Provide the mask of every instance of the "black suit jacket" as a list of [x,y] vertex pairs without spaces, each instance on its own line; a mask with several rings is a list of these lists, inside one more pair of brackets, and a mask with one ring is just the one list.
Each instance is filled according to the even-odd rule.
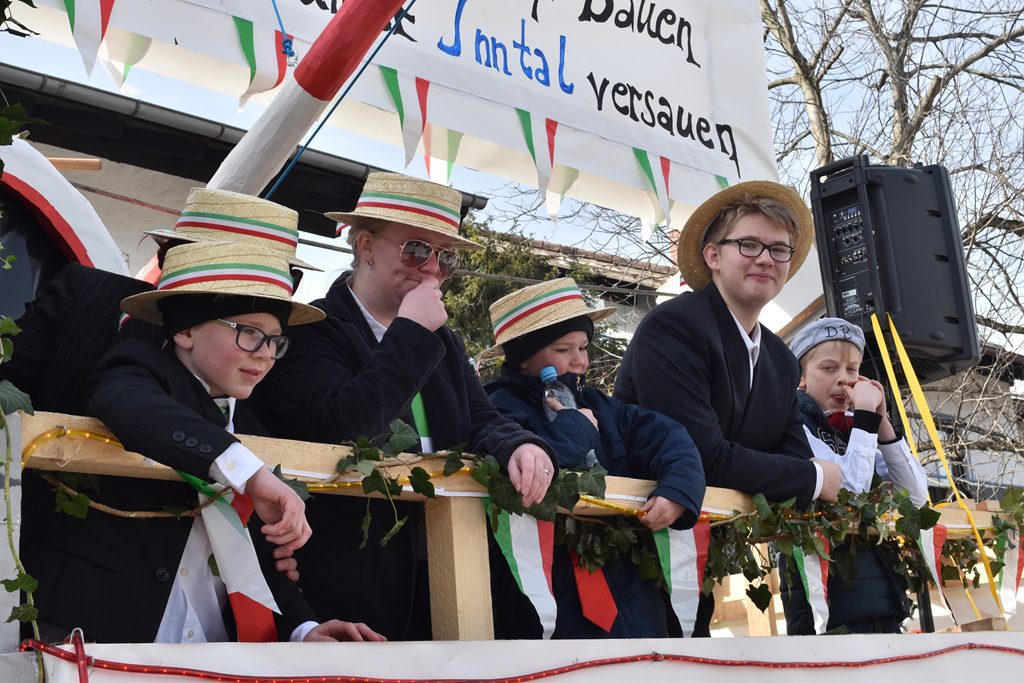
[[[30,572],[41,581],[36,596],[42,620],[66,629],[82,626],[87,638],[102,642],[150,642],[155,637],[192,523],[190,519],[128,519],[90,510],[85,520],[58,513],[51,514],[45,529],[27,555]],[[224,430],[226,420],[203,386],[177,361],[172,352],[137,340],[128,340],[118,345],[99,362],[88,412],[102,419],[128,448],[169,466],[208,479],[210,463],[236,438]],[[93,499],[122,510],[158,510],[168,507],[195,507],[196,499],[193,489],[186,483],[102,477],[97,492],[88,492]],[[271,547],[258,531],[260,524],[254,519],[252,535],[267,580],[283,614],[276,618],[280,638],[286,640],[297,625],[315,618],[295,585],[272,568]],[[238,433],[264,433],[258,422],[237,403],[234,422]],[[112,603],[131,607],[111,609]]]
[[[460,337],[445,326],[433,332],[406,318],[395,319],[379,344],[349,290],[347,273],[334,282],[326,298],[312,303],[326,311],[326,320],[288,330],[292,341],[288,352],[256,389],[251,403],[273,436],[331,443],[386,434],[388,424],[396,418],[414,424],[409,407],[416,393],[421,391],[435,450],[468,443],[468,452],[494,455],[504,466],[515,448],[527,442],[547,447],[539,438],[503,416],[492,406],[469,361]],[[421,537],[422,503],[397,503],[401,515],[410,515],[410,523],[382,549],[377,543],[394,523],[389,502],[318,494],[307,506],[307,517],[314,531],[311,541],[297,553],[303,591],[318,614],[344,614],[346,619],[363,622],[392,640],[429,637],[424,591],[426,582],[417,568],[417,559],[424,556]],[[359,525],[368,505],[373,517],[366,549],[357,550],[363,535]],[[355,590],[368,578],[387,590]]]
[[641,322],[624,356],[615,385],[614,397],[662,412],[685,425],[701,453],[708,485],[736,489],[751,494],[760,492],[775,502],[796,496],[798,506],[809,505],[817,479],[795,399],[800,374],[798,361],[778,337],[762,326],[760,350],[751,387],[748,353],[735,321],[714,283],[701,291],[686,293],[656,307]]

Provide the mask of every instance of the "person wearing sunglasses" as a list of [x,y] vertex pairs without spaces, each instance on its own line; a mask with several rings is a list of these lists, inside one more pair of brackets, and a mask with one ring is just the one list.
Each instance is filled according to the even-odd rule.
[[[541,500],[557,471],[545,441],[499,414],[490,402],[466,354],[463,342],[447,325],[440,285],[457,271],[460,252],[481,246],[459,235],[462,195],[452,188],[398,174],[371,172],[353,212],[328,212],[327,217],[345,224],[354,256],[352,267],[335,281],[324,299],[313,303],[327,312],[326,320],[291,331],[288,352],[253,395],[261,418],[274,436],[332,443],[387,434],[389,422],[399,419],[414,427],[421,438],[420,450],[431,453],[464,443],[468,452],[493,455],[506,469],[527,505]],[[366,548],[358,550],[364,536],[360,526],[368,501],[340,496],[321,496],[306,509],[314,532],[310,543],[295,555],[300,567],[300,586],[316,611],[370,623],[390,640],[429,639],[430,632],[423,545],[421,504],[397,502],[400,516],[409,515],[411,522],[383,548],[378,544],[395,521],[389,502],[370,499],[371,524]],[[387,590],[350,590],[370,576]]]
[[[810,211],[797,192],[772,181],[747,181],[722,190],[698,206],[684,226],[679,239],[678,264],[687,285],[693,290],[657,307],[642,320],[625,354],[615,384],[614,398],[655,410],[684,424],[699,449],[708,485],[762,494],[774,502],[795,498],[797,506],[806,507],[812,499],[836,501],[842,474],[834,462],[813,460],[797,405],[796,390],[800,375],[799,363],[781,339],[757,321],[762,309],[775,297],[806,259],[814,230]],[[707,636],[714,603],[711,597],[702,599],[693,635]]]

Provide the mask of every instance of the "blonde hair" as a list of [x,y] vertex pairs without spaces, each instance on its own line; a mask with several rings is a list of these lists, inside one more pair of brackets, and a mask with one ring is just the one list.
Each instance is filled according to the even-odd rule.
[[843,363],[856,359],[858,366],[863,359],[862,351],[856,345],[851,342],[843,340],[832,340],[821,343],[815,346],[802,355],[799,361],[801,369],[801,379],[805,374],[808,366],[821,351],[833,349],[840,352]]
[[797,240],[799,231],[796,219],[788,208],[783,204],[773,199],[757,195],[746,195],[722,209],[710,223],[705,233],[702,244],[716,244],[727,236],[729,232],[739,219],[747,215],[760,214],[784,228],[793,242]]

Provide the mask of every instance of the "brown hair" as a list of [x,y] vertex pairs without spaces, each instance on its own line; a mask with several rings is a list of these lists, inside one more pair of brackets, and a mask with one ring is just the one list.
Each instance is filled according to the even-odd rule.
[[702,241],[702,246],[711,243],[716,244],[726,236],[739,219],[747,215],[760,214],[786,229],[791,241],[795,241],[798,236],[798,226],[795,218],[787,207],[774,199],[757,195],[746,195],[722,209],[710,223]]

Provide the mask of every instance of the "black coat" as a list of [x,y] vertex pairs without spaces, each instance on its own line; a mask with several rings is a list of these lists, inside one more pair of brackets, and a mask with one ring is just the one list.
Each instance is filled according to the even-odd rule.
[[[406,318],[396,318],[378,343],[348,288],[349,273],[335,281],[325,298],[312,303],[326,311],[326,320],[288,330],[292,341],[288,352],[257,388],[254,398],[260,417],[273,436],[331,443],[384,434],[391,420],[401,419],[412,426],[411,403],[416,393],[421,392],[435,450],[466,444],[468,453],[493,455],[504,467],[518,445],[544,442],[500,415],[487,398],[458,336],[446,326],[433,332]],[[389,502],[320,494],[307,504],[307,515],[314,532],[311,541],[297,553],[303,591],[318,614],[339,613],[354,621],[362,621],[389,638],[429,637],[426,612],[425,579],[417,570],[418,559],[425,556],[421,535],[422,503],[398,503],[400,515],[410,515],[410,523],[383,548],[377,544],[394,522]],[[368,547],[357,551],[362,535],[360,524],[368,504],[373,518]],[[372,577],[375,590],[360,588]]]
[[796,496],[799,507],[808,506],[816,483],[815,469],[809,461],[812,455],[796,405],[796,389],[800,374],[798,362],[782,341],[762,325],[760,351],[750,386],[749,356],[735,321],[714,284],[699,291],[683,294],[649,312],[640,324],[624,356],[616,381],[614,396],[627,403],[635,403],[668,415],[685,425],[700,451],[708,485],[736,489],[750,494],[761,493],[774,502]]
[[[132,520],[91,510],[84,520],[53,512],[44,531],[25,554],[29,570],[41,582],[36,595],[41,620],[66,630],[81,625],[88,639],[103,642],[150,642],[155,637],[192,523],[191,519],[158,519]],[[159,462],[207,479],[211,462],[236,438],[224,430],[225,418],[202,385],[169,351],[134,339],[117,345],[99,364],[88,412],[102,419],[129,450],[140,452]],[[98,492],[87,492],[94,500],[121,510],[161,510],[164,506],[195,508],[196,496],[192,487],[183,482],[145,480],[117,477],[100,477]],[[283,615],[276,618],[280,637],[286,641],[296,626],[315,617],[294,584],[272,569],[271,546],[264,540],[254,519],[252,536],[266,577]],[[238,433],[262,433],[262,427],[237,403],[234,420]],[[131,608],[110,609],[113,603]]]
[[[577,410],[560,410],[553,421],[548,420],[542,403],[543,387],[539,378],[527,376],[506,366],[499,378],[487,384],[486,388],[494,404],[502,413],[543,438],[552,446],[560,467],[582,467],[588,450],[593,449],[598,461],[611,475],[656,480],[659,484],[650,495],[663,497],[684,506],[685,512],[672,526],[678,529],[691,528],[697,520],[704,494],[704,477],[697,448],[683,426],[667,417],[638,406],[625,404],[590,387],[578,388],[577,375],[566,375],[559,379],[574,391],[577,407],[592,409],[601,431]],[[605,633],[582,615],[576,582],[568,552],[562,547],[555,554],[552,571],[553,585],[558,612],[553,638],[597,638],[667,637],[665,602],[662,589],[656,583],[642,578],[630,558],[624,556],[618,565],[605,567],[605,576],[619,612],[610,632]],[[527,620],[532,610],[521,608],[520,619]]]

